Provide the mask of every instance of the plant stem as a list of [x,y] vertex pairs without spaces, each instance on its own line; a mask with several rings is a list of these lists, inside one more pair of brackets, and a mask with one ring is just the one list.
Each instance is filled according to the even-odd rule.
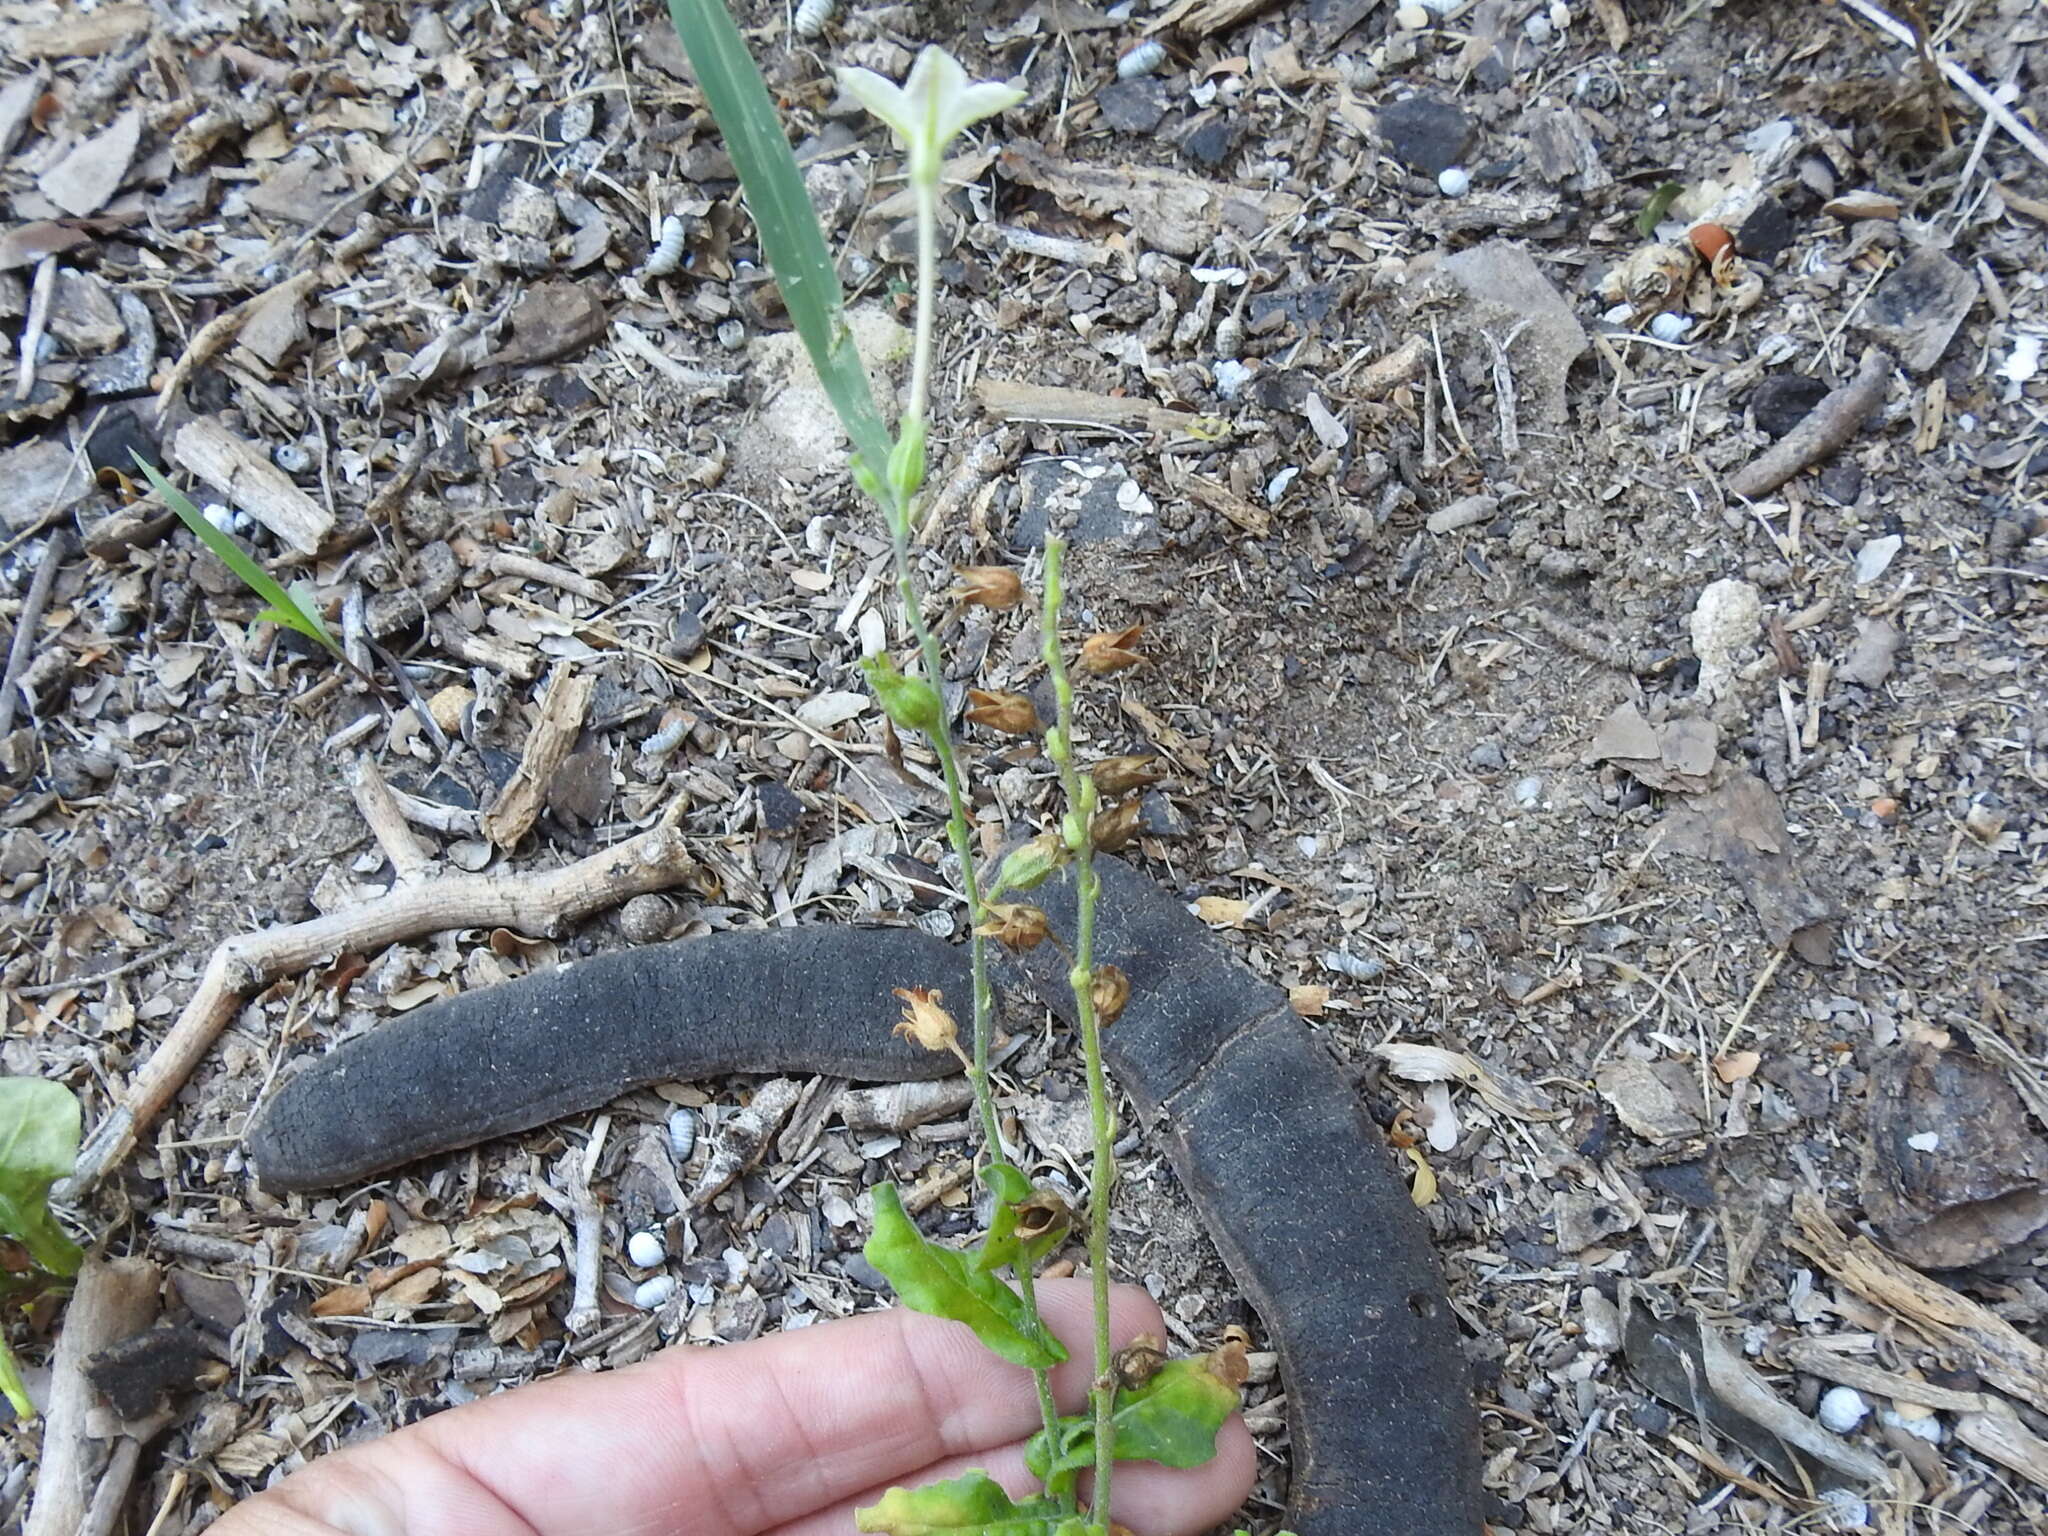
[[[994,1103],[989,1062],[994,1002],[984,934],[985,910],[963,779],[950,725],[942,712],[938,729],[926,736],[939,762],[948,803],[948,838],[958,860],[970,931],[973,1050],[969,1074],[989,1160],[1007,1160]],[[913,178],[916,191],[918,278],[911,384],[904,431],[921,429],[927,408],[935,323],[937,250],[937,184],[935,176]],[[911,535],[917,521],[913,499],[909,496],[883,509],[890,531],[899,602],[919,654],[927,683],[943,697],[942,655],[937,640],[925,620],[913,562]],[[1047,1436],[1056,1432],[1058,1413],[1046,1370],[1034,1368],[1032,1375]],[[1033,1328],[1043,1333],[1028,1262],[1015,1267],[1026,1318]]]
[[937,168],[929,176],[912,177],[915,190],[917,285],[912,374],[906,415],[911,421],[924,422],[927,408],[935,321],[938,253],[938,203]]
[[1051,539],[1045,545],[1041,651],[1056,694],[1056,725],[1046,742],[1068,802],[1063,834],[1073,856],[1077,914],[1070,982],[1083,1047],[1093,1139],[1088,1250],[1093,1290],[1095,1381],[1092,1391],[1095,1421],[1096,1474],[1091,1512],[1092,1524],[1106,1528],[1111,1518],[1111,1485],[1114,1456],[1114,1384],[1109,1315],[1109,1212],[1115,1173],[1113,1149],[1114,1121],[1102,1059],[1100,1029],[1093,1000],[1095,911],[1099,893],[1090,825],[1098,801],[1093,780],[1079,772],[1073,756],[1074,692],[1059,643],[1064,540]]

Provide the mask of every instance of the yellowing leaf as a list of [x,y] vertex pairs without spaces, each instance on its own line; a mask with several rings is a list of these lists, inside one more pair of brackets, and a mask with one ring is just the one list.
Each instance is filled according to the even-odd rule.
[[1417,1207],[1424,1207],[1434,1203],[1438,1194],[1438,1182],[1431,1166],[1418,1147],[1412,1145],[1401,1148],[1414,1165],[1415,1175],[1411,1188],[1411,1199]]
[[1203,896],[1194,903],[1195,914],[1208,925],[1219,927],[1237,927],[1241,926],[1252,905],[1243,900],[1218,896]]

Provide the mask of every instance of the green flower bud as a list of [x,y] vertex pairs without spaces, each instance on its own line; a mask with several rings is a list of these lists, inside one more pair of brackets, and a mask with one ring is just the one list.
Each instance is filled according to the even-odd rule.
[[899,728],[936,736],[942,727],[943,705],[938,692],[923,680],[906,676],[899,671],[885,654],[864,659],[862,666],[872,688],[888,717]]

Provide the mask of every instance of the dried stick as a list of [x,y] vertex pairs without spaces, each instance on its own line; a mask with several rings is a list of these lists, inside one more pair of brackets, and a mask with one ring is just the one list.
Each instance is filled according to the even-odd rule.
[[1984,1380],[2048,1413],[2048,1351],[1985,1307],[1892,1258],[1866,1237],[1845,1235],[1813,1195],[1803,1192],[1794,1197],[1793,1213],[1804,1234],[1803,1248],[1825,1271],[1869,1301],[1903,1318],[1945,1353],[1970,1365]]
[[695,866],[673,821],[683,807],[679,801],[658,826],[615,847],[558,868],[513,875],[498,873],[454,876],[397,889],[378,901],[305,922],[231,937],[218,945],[192,998],[129,1085],[120,1104],[103,1120],[82,1149],[73,1176],[59,1187],[64,1197],[77,1200],[128,1154],[138,1134],[174,1097],[248,994],[329,955],[350,950],[369,950],[434,932],[473,927],[505,927],[536,936],[558,937],[575,921],[638,895],[671,886]]
[[55,254],[42,257],[33,280],[26,324],[23,332],[15,399],[24,401],[33,393],[40,351],[53,299],[58,260]]
[[562,666],[554,672],[543,695],[539,717],[528,736],[518,768],[481,822],[483,833],[498,848],[510,850],[537,820],[553,775],[567,757],[584,723],[596,680]]
[[413,833],[401,806],[373,760],[364,754],[353,759],[344,775],[359,809],[375,840],[392,864],[399,885],[414,885],[426,874],[432,862],[432,855]]
[[87,1260],[66,1311],[53,1362],[51,1390],[34,1499],[23,1536],[78,1536],[92,1501],[106,1444],[90,1435],[86,1422],[97,1394],[84,1373],[85,1362],[95,1353],[149,1326],[157,1312],[160,1271],[152,1262],[134,1258],[103,1261]]
[[1418,335],[1411,337],[1398,348],[1368,366],[1359,374],[1354,393],[1362,400],[1378,400],[1402,385],[1411,383],[1422,374],[1431,356],[1429,340]]
[[68,552],[68,534],[61,528],[50,539],[17,619],[5,666],[4,681],[0,681],[0,737],[12,730],[17,698],[17,685],[35,651],[35,636],[50,597],[58,569]]
[[1748,499],[1768,494],[1804,470],[1834,455],[1853,437],[1870,411],[1882,402],[1893,362],[1881,348],[1871,348],[1864,353],[1857,374],[1850,382],[1833,390],[1783,439],[1728,479],[1728,490]]
[[[2048,166],[2048,143],[1962,67],[1945,54],[1935,54],[1935,62],[1944,75],[2044,166]],[[1871,24],[1909,47],[1918,49],[1923,45],[1912,29],[1867,0],[1842,0],[1845,5]]]

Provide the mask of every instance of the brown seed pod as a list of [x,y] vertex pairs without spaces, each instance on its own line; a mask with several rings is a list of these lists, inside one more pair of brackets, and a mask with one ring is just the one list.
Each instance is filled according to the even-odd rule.
[[1135,647],[1144,630],[1144,624],[1133,624],[1119,631],[1105,631],[1092,634],[1084,640],[1077,663],[1079,670],[1092,675],[1104,675],[1140,664],[1145,658]]
[[1020,736],[1036,735],[1041,729],[1036,707],[1028,696],[1015,692],[969,689],[965,719],[1006,734]]
[[1016,1236],[1027,1245],[1034,1245],[1064,1233],[1072,1227],[1072,1210],[1064,1198],[1055,1190],[1040,1188],[1015,1204]]
[[1128,754],[1105,759],[1094,764],[1089,770],[1099,792],[1106,797],[1113,798],[1137,789],[1149,787],[1166,777],[1164,761],[1158,754]]
[[1134,1390],[1142,1387],[1158,1374],[1167,1362],[1163,1339],[1154,1334],[1140,1334],[1128,1345],[1113,1355],[1113,1371],[1120,1390]]
[[1128,976],[1118,967],[1111,964],[1099,964],[1094,968],[1090,991],[1095,1012],[1099,1023],[1105,1027],[1114,1024],[1121,1015],[1129,1000],[1131,988]]
[[1141,816],[1140,802],[1132,798],[1111,807],[1093,817],[1090,824],[1090,839],[1096,849],[1107,852],[1117,852],[1128,846],[1138,832]]
[[1021,579],[1015,571],[1005,567],[991,566],[956,567],[957,582],[953,590],[955,596],[964,603],[1002,610],[1018,606],[1023,601],[1024,591]]
[[1045,913],[1038,907],[1022,903],[992,903],[984,908],[985,920],[975,931],[986,937],[992,938],[1007,948],[1021,952],[1034,949],[1049,936],[1049,923]]

